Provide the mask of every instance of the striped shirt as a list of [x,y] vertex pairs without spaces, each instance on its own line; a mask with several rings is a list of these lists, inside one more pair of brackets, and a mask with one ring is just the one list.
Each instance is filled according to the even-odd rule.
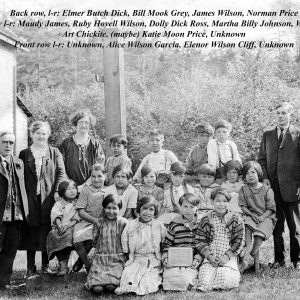
[[194,255],[196,254],[195,251],[196,246],[195,241],[195,237],[197,226],[199,219],[195,215],[196,220],[190,223],[181,216],[177,216],[179,217],[174,218],[170,224],[168,228],[167,233],[162,247],[163,257],[167,254],[169,247],[190,247],[194,249]]

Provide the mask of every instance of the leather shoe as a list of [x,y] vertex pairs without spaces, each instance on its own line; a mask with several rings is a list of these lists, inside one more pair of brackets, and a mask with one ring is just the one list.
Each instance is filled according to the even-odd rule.
[[276,269],[282,267],[286,266],[285,265],[285,262],[283,261],[278,262],[280,261],[278,261],[276,261],[274,262],[269,265],[271,269]]
[[35,265],[33,268],[31,268],[27,269],[26,273],[24,277],[24,278],[28,280],[33,279],[38,276]]
[[72,271],[76,273],[80,271],[81,270],[83,266],[83,262],[79,259],[78,259],[73,266]]

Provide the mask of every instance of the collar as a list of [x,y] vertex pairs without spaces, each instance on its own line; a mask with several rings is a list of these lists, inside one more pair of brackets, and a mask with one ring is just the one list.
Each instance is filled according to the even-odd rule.
[[282,128],[283,130],[283,134],[284,134],[289,130],[290,124],[287,124],[289,125],[283,128],[278,127],[280,126],[276,126],[277,130],[277,134],[278,132],[280,135]]
[[151,152],[150,155],[152,158],[154,156],[163,154],[165,150],[163,149],[159,150],[161,151],[155,152]]
[[1,162],[8,162],[6,163],[10,164],[11,156],[11,155],[7,158],[6,158],[1,155],[0,154]]
[[229,142],[229,140],[225,141],[224,143],[220,142],[217,140],[216,141],[217,145],[227,145]]
[[88,136],[88,139],[86,143],[80,144],[77,142],[76,143],[75,137],[75,133],[72,137],[74,143],[79,147],[83,147],[88,145],[90,141],[90,136]]
[[140,218],[139,216],[138,221],[140,225],[151,226],[153,225],[153,219],[149,222],[145,223],[141,221],[140,222]]
[[196,213],[194,216],[194,220],[191,222],[190,222],[183,217],[182,214],[180,216],[176,216],[172,221],[172,222],[180,224],[182,224],[186,227],[190,229],[192,229],[196,226],[199,221],[200,221],[201,217]]

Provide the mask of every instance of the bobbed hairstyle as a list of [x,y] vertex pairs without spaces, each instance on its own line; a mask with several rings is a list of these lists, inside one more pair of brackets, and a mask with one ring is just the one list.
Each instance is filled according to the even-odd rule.
[[68,180],[63,181],[59,184],[58,191],[58,195],[62,198],[66,197],[65,196],[66,191],[70,184],[71,185],[72,185],[76,187],[77,192],[78,194],[78,189],[76,183],[72,180],[68,179]]
[[158,213],[158,204],[156,200],[153,196],[149,195],[145,195],[147,196],[144,196],[138,201],[136,211],[137,209],[137,213],[140,213],[141,208],[144,206],[153,206],[155,210],[155,217]]
[[162,133],[157,129],[154,129],[150,130],[150,131],[148,135],[149,139],[154,136],[158,136],[162,137],[163,140],[164,138],[164,134]]
[[246,175],[250,168],[254,168],[258,176],[259,181],[261,181],[263,178],[263,172],[261,167],[259,163],[255,161],[249,161],[245,163],[242,169],[242,175],[245,180],[246,176]]
[[239,161],[235,160],[231,160],[227,162],[224,166],[224,174],[228,175],[227,174],[228,172],[232,170],[236,170],[238,173],[238,175],[241,175],[242,165]]
[[116,204],[120,210],[122,207],[122,201],[118,202],[116,198],[113,194],[108,194],[110,195],[107,195],[104,199],[102,203],[102,207],[105,209],[110,203]]
[[152,168],[149,164],[146,164],[142,167],[141,172],[141,176],[142,178],[146,176],[151,172],[154,171],[156,178],[157,180],[157,174],[156,170]]
[[126,150],[127,147],[127,144],[128,142],[124,135],[120,134],[117,134],[113,136],[110,139],[110,146],[112,146],[114,144],[122,144]]
[[93,164],[90,168],[91,172],[94,171],[101,171],[104,175],[105,171],[105,168],[102,164],[98,163]]
[[128,180],[130,180],[132,177],[132,171],[128,168],[125,167],[121,165],[116,166],[113,170],[112,174],[112,178],[114,178],[117,173],[121,171],[125,173]]
[[198,171],[198,175],[205,175],[214,176],[215,178],[216,173],[215,169],[209,164],[205,164],[201,165]]
[[178,161],[174,163],[173,163],[170,168],[170,172],[175,176],[177,175],[181,175],[185,174],[186,170],[186,169],[182,164],[182,163]]
[[85,117],[88,117],[91,125],[94,126],[96,123],[96,119],[92,113],[91,113],[89,109],[83,109],[79,110],[70,116],[69,119],[73,126],[77,126],[78,121]]
[[200,202],[199,198],[198,197],[197,198],[195,194],[191,193],[186,193],[180,197],[179,200],[179,205],[182,206],[183,202],[183,201],[187,201],[189,203],[194,206],[198,206]]
[[214,132],[214,130],[212,126],[207,122],[201,122],[197,124],[194,128],[194,130],[197,135],[202,134],[208,134],[209,136],[213,136]]
[[214,199],[216,198],[218,194],[220,194],[224,196],[228,202],[231,200],[231,195],[230,193],[226,191],[226,189],[219,187],[217,188],[212,192],[211,197],[212,200],[216,200]]
[[51,133],[51,129],[49,123],[46,121],[36,121],[30,124],[29,128],[31,135],[35,132],[41,128],[45,128],[48,132],[48,135],[52,134]]
[[227,121],[222,119],[220,120],[219,120],[216,122],[214,128],[215,126],[215,131],[220,128],[224,128],[228,130],[230,133],[232,129],[232,127],[231,123],[230,123]]

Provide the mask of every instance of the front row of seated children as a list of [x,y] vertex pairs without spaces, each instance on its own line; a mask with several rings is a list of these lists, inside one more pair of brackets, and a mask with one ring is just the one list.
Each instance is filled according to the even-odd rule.
[[[243,257],[242,270],[250,266],[263,241],[269,238],[274,228],[276,207],[273,192],[269,187],[261,183],[262,173],[260,165],[253,161],[245,163],[242,169],[238,162],[232,161],[225,166],[227,179],[221,188],[213,182],[214,170],[208,165],[204,165],[199,168],[199,187],[194,190],[183,182],[185,169],[178,161],[171,166],[171,183],[166,186],[162,201],[162,190],[155,187],[156,172],[147,165],[142,168],[143,183],[137,191],[129,182],[131,174],[123,166],[117,166],[112,175],[115,183],[103,191],[105,178],[103,166],[96,164],[92,167],[91,185],[85,185],[77,201],[77,186],[72,180],[63,181],[59,187],[60,200],[55,203],[51,212],[52,228],[47,240],[47,249],[50,260],[56,255],[59,262],[58,276],[68,274],[68,260],[73,246],[80,257],[72,269],[77,273],[84,263],[88,274],[86,287],[95,293],[113,290],[116,294],[133,293],[140,295],[156,292],[161,284],[164,290],[186,290],[193,288],[203,291],[214,289],[227,289],[239,286],[240,274],[237,259]],[[173,247],[191,248],[192,259],[188,265],[180,266],[170,264],[169,250]],[[244,223],[240,213],[229,208],[232,193],[239,193],[238,204],[245,218]],[[174,213],[164,226],[161,220],[164,216]],[[87,255],[91,248],[94,253],[93,262],[89,261]],[[241,173],[245,181],[245,186],[239,180]],[[245,256],[241,255],[246,239]]]

